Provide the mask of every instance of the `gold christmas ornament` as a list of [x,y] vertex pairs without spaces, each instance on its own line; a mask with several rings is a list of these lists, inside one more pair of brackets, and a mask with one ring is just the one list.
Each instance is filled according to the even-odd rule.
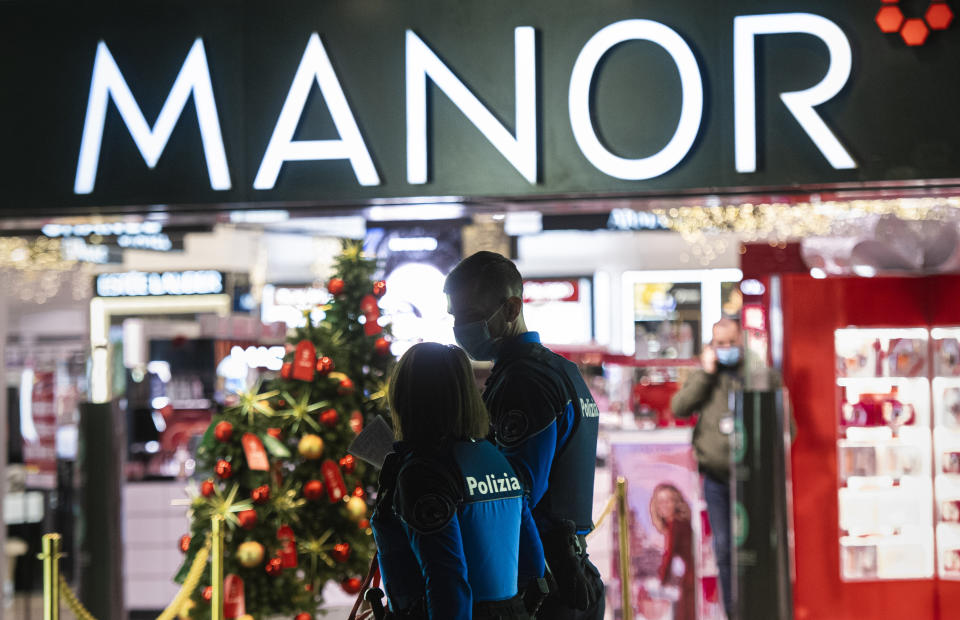
[[239,545],[236,553],[239,563],[246,568],[252,568],[258,566],[262,563],[265,554],[265,550],[262,544],[254,541],[248,541]]
[[350,497],[346,505],[346,509],[351,519],[355,521],[358,521],[365,517],[367,513],[367,507],[366,503],[362,498],[356,497]]
[[300,440],[298,444],[298,451],[300,455],[309,460],[316,460],[322,457],[324,449],[323,439],[319,436],[314,434],[305,434]]

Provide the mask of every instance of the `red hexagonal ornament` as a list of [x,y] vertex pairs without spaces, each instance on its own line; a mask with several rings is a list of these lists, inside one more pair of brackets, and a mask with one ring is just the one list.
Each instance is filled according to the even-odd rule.
[[885,6],[880,9],[876,15],[875,20],[881,31],[888,34],[898,32],[904,20],[903,14],[898,6]]
[[905,21],[900,31],[901,37],[908,46],[919,46],[924,44],[929,34],[929,29],[923,19],[916,18],[912,18]]
[[928,8],[925,15],[926,22],[932,30],[943,30],[947,29],[953,19],[954,15],[949,6],[944,2],[932,2]]

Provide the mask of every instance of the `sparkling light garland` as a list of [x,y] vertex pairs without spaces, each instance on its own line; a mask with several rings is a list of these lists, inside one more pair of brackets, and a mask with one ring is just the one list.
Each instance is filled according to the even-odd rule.
[[64,284],[71,284],[74,299],[83,299],[89,297],[91,293],[93,271],[89,264],[63,258],[60,240],[43,237],[28,239],[20,237],[0,237],[0,276],[3,280],[6,289],[14,291],[21,300],[30,302],[43,303],[58,294]]
[[714,233],[737,233],[748,241],[766,240],[780,243],[809,236],[815,236],[841,233],[844,228],[867,216],[892,215],[908,221],[927,220],[960,219],[960,197],[944,198],[916,198],[788,203],[774,203],[715,206],[688,206],[654,210],[664,225],[692,242],[700,241],[704,235]]

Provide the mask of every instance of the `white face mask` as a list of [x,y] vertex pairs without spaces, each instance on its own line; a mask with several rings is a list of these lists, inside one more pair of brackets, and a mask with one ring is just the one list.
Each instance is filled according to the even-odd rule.
[[732,367],[737,365],[740,361],[741,354],[739,347],[734,346],[732,347],[721,347],[716,349],[717,362],[723,366]]
[[496,352],[496,346],[499,339],[493,338],[489,330],[489,322],[502,310],[504,303],[486,319],[477,321],[454,327],[454,335],[457,343],[471,358],[477,361],[488,361],[493,359]]

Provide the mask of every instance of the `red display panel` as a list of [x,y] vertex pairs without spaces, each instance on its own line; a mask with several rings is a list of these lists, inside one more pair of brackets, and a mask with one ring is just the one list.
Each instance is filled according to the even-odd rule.
[[781,275],[784,330],[784,382],[788,388],[798,429],[792,452],[792,462],[796,552],[795,617],[799,620],[829,620],[927,618],[936,620],[954,617],[960,607],[960,583],[938,579],[851,583],[842,582],[837,542],[838,505],[836,487],[838,478],[834,340],[836,330],[845,327],[930,327],[938,325],[960,325],[960,276],[900,278],[843,278],[816,280],[804,274]]

